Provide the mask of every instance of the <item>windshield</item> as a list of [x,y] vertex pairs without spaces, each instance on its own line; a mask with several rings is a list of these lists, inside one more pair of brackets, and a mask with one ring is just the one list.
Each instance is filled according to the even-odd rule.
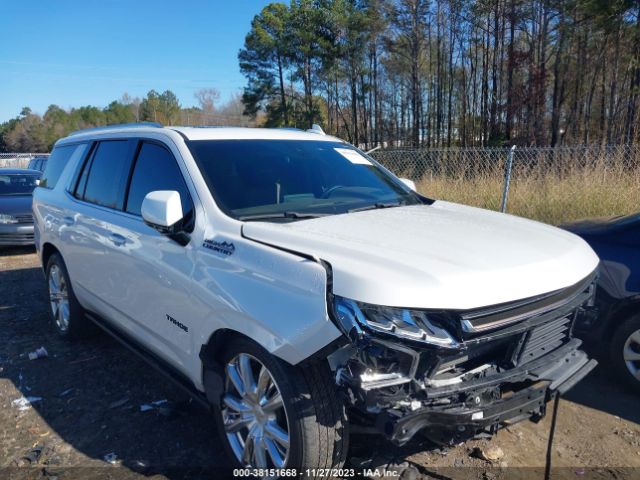
[[299,219],[320,215],[344,213],[354,210],[415,204],[422,203],[419,197],[375,163],[351,146],[337,142],[298,140],[200,140],[189,142],[189,146],[217,203],[228,215],[242,220],[259,219],[270,216],[291,219]]
[[0,171],[0,195],[31,195],[36,185],[36,181],[39,177],[38,175],[28,174],[4,174]]

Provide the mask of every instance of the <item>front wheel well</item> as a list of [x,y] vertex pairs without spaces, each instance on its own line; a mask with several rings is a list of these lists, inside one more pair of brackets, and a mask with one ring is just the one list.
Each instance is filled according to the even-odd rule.
[[226,345],[236,339],[248,339],[254,341],[247,336],[234,330],[224,328],[215,331],[209,338],[208,342],[202,346],[200,353],[200,357],[203,363],[203,370],[211,362],[220,363],[220,355]]
[[614,334],[615,331],[619,328],[621,324],[625,322],[631,317],[638,314],[640,306],[640,298],[634,298],[634,299],[626,303],[612,314],[609,323],[610,328],[607,329],[607,339],[610,340]]
[[259,344],[249,337],[237,331],[230,329],[222,328],[212,333],[207,343],[202,345],[199,355],[201,362],[201,377],[204,385],[207,383],[207,373],[215,374],[214,376],[222,378],[224,367],[221,356],[227,346],[232,342],[239,340],[247,340],[263,348]]
[[247,340],[257,345],[261,348],[263,348],[249,337],[239,332],[229,329],[219,329],[210,336],[208,342],[201,347],[199,355],[201,362],[201,377],[207,398],[211,404],[218,405],[222,394],[224,374],[224,366],[222,360],[222,354],[230,343],[239,340]]

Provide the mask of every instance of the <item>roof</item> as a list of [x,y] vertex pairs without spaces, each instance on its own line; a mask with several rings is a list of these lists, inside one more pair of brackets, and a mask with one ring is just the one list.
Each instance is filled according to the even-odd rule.
[[140,134],[145,133],[156,133],[169,130],[177,132],[189,140],[232,140],[239,139],[306,140],[341,142],[344,141],[335,137],[317,133],[311,133],[301,130],[284,128],[278,129],[235,127],[199,127],[171,126],[163,127],[158,124],[150,124],[141,123],[135,124],[116,125],[83,130],[74,132],[63,140],[85,137],[93,138],[107,134],[120,133]]
[[190,140],[221,140],[244,139],[259,139],[292,140],[339,141],[343,141],[331,136],[314,133],[309,133],[301,130],[289,129],[250,128],[244,127],[175,127],[166,127],[181,133]]
[[0,174],[3,175],[31,174],[36,175],[42,175],[42,172],[38,170],[28,169],[5,168],[0,168]]

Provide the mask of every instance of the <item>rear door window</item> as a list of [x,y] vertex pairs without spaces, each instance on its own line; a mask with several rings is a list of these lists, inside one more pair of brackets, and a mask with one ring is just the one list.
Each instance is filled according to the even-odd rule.
[[47,162],[44,160],[39,160],[35,167],[41,171],[44,165],[44,172],[41,178],[39,186],[45,188],[54,189],[64,169],[71,159],[75,160],[83,156],[87,149],[88,143],[77,144],[55,147]]
[[142,142],[135,164],[127,197],[126,212],[136,215],[141,215],[141,205],[146,195],[152,191],[165,190],[177,191],[180,195],[185,220],[193,215],[193,203],[181,171],[172,153],[165,147],[156,143]]
[[84,169],[76,196],[88,202],[110,208],[122,210],[123,205],[123,195],[128,175],[131,158],[131,142],[127,140],[110,140],[99,142],[90,161]]

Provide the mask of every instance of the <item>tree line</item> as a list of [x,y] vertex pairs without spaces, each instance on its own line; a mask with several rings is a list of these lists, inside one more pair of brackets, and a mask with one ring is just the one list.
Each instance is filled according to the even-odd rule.
[[196,91],[195,97],[199,106],[193,107],[182,107],[175,94],[169,90],[160,93],[152,89],[144,98],[132,97],[125,92],[121,98],[110,103],[107,107],[85,106],[66,110],[57,105],[50,105],[43,115],[36,114],[28,107],[24,107],[18,116],[6,122],[0,124],[0,152],[49,152],[56,141],[73,131],[88,128],[114,124],[147,121],[160,123],[164,125],[254,125],[259,119],[253,120],[243,114],[244,108],[239,95],[234,96],[226,103],[219,105],[220,93],[214,88],[207,88]]
[[266,126],[307,128],[317,122],[330,132],[359,145],[406,145],[436,147],[518,144],[523,145],[611,144],[639,142],[640,132],[640,0],[292,0],[291,4],[271,3],[255,16],[238,57],[240,67],[247,80],[242,99],[248,116],[263,113]]
[[219,95],[215,88],[203,89],[194,94],[199,106],[184,108],[172,91],[150,91],[143,99],[126,94],[104,108],[88,106],[66,110],[52,104],[42,116],[25,107],[17,117],[0,124],[0,151],[48,151],[57,139],[77,129],[123,122],[154,121],[164,124],[205,125],[253,125],[307,128],[318,122],[325,130],[361,146],[423,146],[427,147],[520,145],[631,144],[640,141],[640,0],[292,0],[290,4],[271,3],[255,16],[238,57],[240,69],[247,79],[243,94],[218,107]]

